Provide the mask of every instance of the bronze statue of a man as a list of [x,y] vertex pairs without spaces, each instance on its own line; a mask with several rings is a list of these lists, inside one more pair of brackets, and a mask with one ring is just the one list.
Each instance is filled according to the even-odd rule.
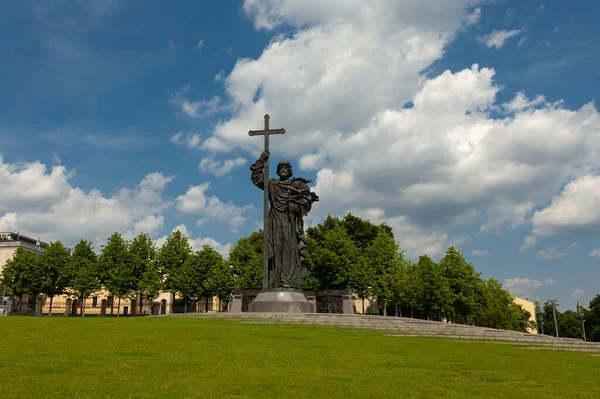
[[[319,200],[318,196],[306,185],[312,181],[293,177],[292,167],[287,160],[281,160],[277,166],[278,180],[271,178],[268,183],[269,189],[268,195],[270,206],[268,218],[267,239],[268,269],[268,288],[286,287],[300,289],[305,270],[301,264],[304,259],[307,244],[304,232],[303,218],[311,209],[312,203]],[[250,168],[252,183],[261,189],[264,189],[264,166],[270,156],[267,149]]]

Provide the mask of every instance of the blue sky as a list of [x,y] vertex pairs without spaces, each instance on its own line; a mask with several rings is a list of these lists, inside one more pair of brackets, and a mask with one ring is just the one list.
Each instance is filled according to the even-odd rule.
[[0,109],[1,163],[0,228],[73,245],[81,238],[93,240],[97,249],[114,230],[130,238],[144,230],[160,243],[176,227],[185,231],[196,248],[206,243],[225,253],[236,240],[260,227],[262,195],[249,181],[248,166],[260,152],[262,139],[247,137],[247,130],[262,128],[262,114],[271,113],[271,127],[285,127],[287,135],[271,139],[272,159],[290,158],[296,175],[310,178],[321,199],[306,222],[316,224],[328,214],[343,215],[349,211],[378,223],[390,223],[409,259],[426,253],[438,260],[449,245],[456,245],[484,276],[498,279],[520,297],[558,298],[565,308],[574,308],[578,297],[586,304],[600,289],[600,157],[600,119],[595,102],[600,80],[600,50],[595,42],[600,6],[592,2],[518,1],[435,0],[426,4],[410,1],[256,0],[217,2],[181,1],[176,2],[46,0],[2,3],[0,18]]

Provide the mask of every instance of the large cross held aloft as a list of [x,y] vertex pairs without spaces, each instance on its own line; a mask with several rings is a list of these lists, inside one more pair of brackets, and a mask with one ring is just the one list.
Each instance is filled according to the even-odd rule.
[[[268,244],[269,230],[268,221],[269,207],[268,203],[269,193],[269,162],[268,158],[265,162],[263,171],[264,173],[264,210],[263,233],[264,237],[263,242],[263,290],[268,288],[269,275],[268,264]],[[269,136],[272,134],[284,134],[286,129],[269,129],[269,121],[270,117],[267,113],[264,117],[264,130],[252,130],[248,132],[249,136],[264,135],[264,151],[269,151]]]

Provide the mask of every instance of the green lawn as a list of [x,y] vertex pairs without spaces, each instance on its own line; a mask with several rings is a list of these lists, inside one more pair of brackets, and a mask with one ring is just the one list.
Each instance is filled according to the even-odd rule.
[[0,317],[0,398],[234,398],[283,397],[366,398],[414,397],[577,398],[600,398],[600,358],[583,353],[519,349],[512,346],[430,338],[398,338],[382,336],[382,332],[316,326],[244,324],[240,321],[197,318],[110,318],[20,317]]

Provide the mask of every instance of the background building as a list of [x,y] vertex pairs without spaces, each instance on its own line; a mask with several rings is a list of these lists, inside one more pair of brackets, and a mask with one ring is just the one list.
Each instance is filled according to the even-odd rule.
[[38,255],[44,252],[48,243],[42,242],[38,239],[34,239],[17,233],[7,232],[0,232],[0,273],[1,273],[7,261],[13,257],[16,249],[20,246],[28,251]]

